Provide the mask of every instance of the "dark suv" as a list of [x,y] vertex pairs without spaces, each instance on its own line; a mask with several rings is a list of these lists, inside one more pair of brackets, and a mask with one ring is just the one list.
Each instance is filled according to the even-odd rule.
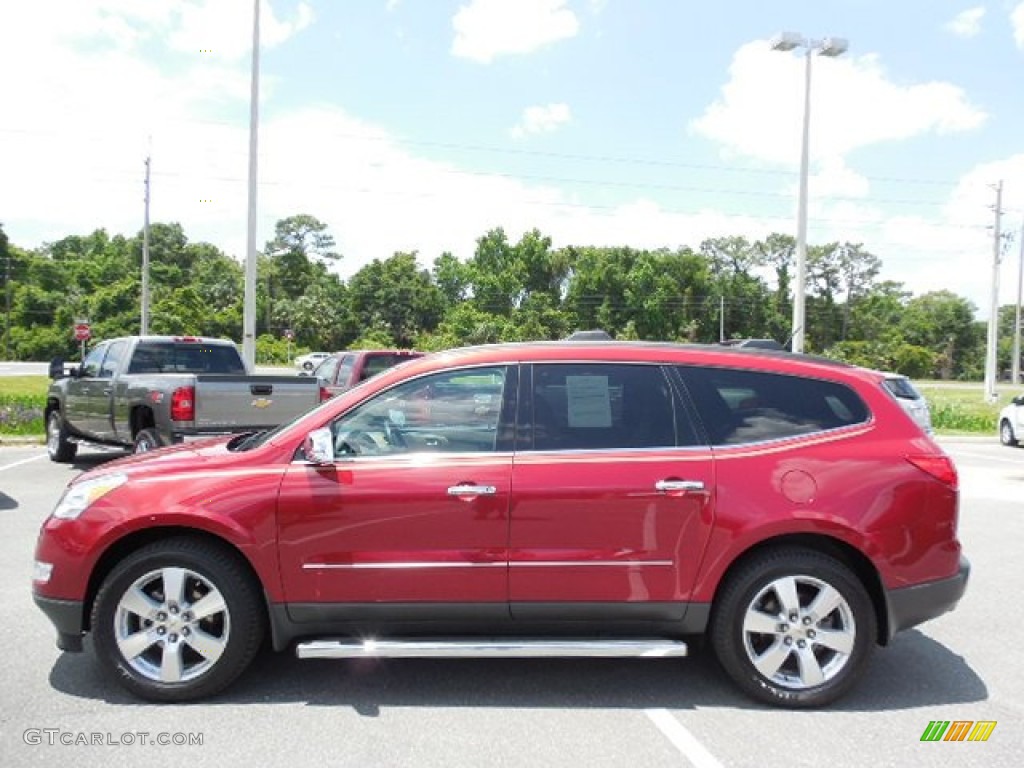
[[35,559],[34,598],[55,624],[61,649],[81,650],[83,633],[92,631],[100,661],[128,688],[146,699],[177,701],[213,694],[234,680],[252,661],[266,633],[277,650],[293,647],[300,658],[479,656],[683,656],[693,635],[706,635],[726,673],[752,698],[789,707],[818,706],[836,699],[856,681],[876,643],[954,608],[964,592],[969,568],[957,539],[958,477],[952,461],[895,401],[881,373],[781,352],[643,343],[576,341],[489,346],[438,353],[389,370],[282,428],[115,461],[75,478],[42,528]]

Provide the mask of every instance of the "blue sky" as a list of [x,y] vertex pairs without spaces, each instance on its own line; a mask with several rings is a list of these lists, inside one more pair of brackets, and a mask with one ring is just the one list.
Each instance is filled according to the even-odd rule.
[[[1001,303],[1015,301],[1017,256],[1024,199],[1024,103],[1020,88],[1024,51],[1024,1],[842,0],[700,3],[689,0],[264,0],[261,7],[260,246],[272,236],[275,220],[303,211],[323,219],[337,239],[343,275],[397,250],[417,251],[426,266],[444,250],[468,258],[478,236],[499,225],[513,238],[536,226],[560,245],[697,246],[707,236],[794,233],[804,66],[801,54],[772,52],[768,40],[786,29],[815,39],[833,35],[849,39],[849,52],[836,59],[813,57],[809,242],[856,241],[883,259],[883,278],[903,281],[915,294],[946,287],[970,298],[985,317],[989,301],[993,183],[1005,181],[1003,228],[1016,234],[1003,261]],[[0,219],[12,242],[25,248],[99,227],[130,235],[141,227],[143,159],[153,152],[152,220],[181,222],[191,240],[208,240],[240,258],[244,253],[252,0],[41,0],[0,5],[0,75],[5,107],[0,126]]]

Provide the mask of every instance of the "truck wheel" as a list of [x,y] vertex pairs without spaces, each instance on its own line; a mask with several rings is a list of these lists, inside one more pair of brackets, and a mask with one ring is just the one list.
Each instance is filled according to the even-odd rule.
[[163,442],[158,432],[152,428],[147,428],[138,432],[135,439],[133,453],[138,454],[154,450],[163,446]]
[[77,450],[77,444],[70,442],[64,421],[59,410],[52,410],[49,415],[47,421],[47,452],[51,461],[63,463],[71,462],[75,457]]
[[264,630],[263,607],[257,584],[237,557],[220,546],[194,538],[179,537],[160,541],[140,549],[122,560],[103,582],[94,603],[91,624],[96,651],[102,665],[128,690],[146,700],[166,702],[180,702],[214,695],[235,680],[248,666],[260,647]]
[[710,630],[712,643],[722,667],[747,695],[762,702],[790,708],[807,708],[825,705],[844,694],[856,680],[868,658],[876,639],[876,617],[870,598],[858,578],[839,561],[811,550],[787,548],[766,552],[745,564],[729,578],[715,602]]

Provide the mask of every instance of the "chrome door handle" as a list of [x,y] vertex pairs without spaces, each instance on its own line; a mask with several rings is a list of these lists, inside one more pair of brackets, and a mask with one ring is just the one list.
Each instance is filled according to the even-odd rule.
[[447,493],[451,496],[465,496],[488,495],[495,495],[497,490],[495,486],[483,485],[457,485],[448,488]]
[[702,491],[706,488],[702,481],[682,480],[661,480],[656,482],[655,489],[660,492],[679,491]]

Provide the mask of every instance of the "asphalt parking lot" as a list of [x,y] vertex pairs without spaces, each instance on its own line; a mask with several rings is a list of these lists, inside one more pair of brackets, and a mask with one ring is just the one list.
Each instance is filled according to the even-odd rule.
[[[1006,766],[1019,764],[1024,735],[1024,613],[1015,609],[1024,580],[1024,449],[1006,449],[991,440],[943,441],[960,469],[962,493],[961,538],[973,565],[972,580],[959,610],[899,636],[891,646],[877,651],[856,691],[826,711],[800,712],[775,711],[749,702],[728,683],[708,652],[697,650],[685,660],[479,660],[300,661],[288,654],[265,654],[237,684],[212,701],[187,705],[154,705],[138,702],[100,674],[88,644],[84,654],[63,654],[56,649],[52,627],[30,600],[30,574],[36,531],[71,476],[116,454],[82,452],[74,467],[50,464],[40,446],[0,446],[0,586],[3,608],[0,640],[9,651],[0,661],[4,693],[0,700],[0,764],[8,767],[73,763],[78,766],[179,762],[193,766],[257,765],[336,766],[760,766]],[[997,722],[987,742],[920,742],[922,734],[931,720]]]

